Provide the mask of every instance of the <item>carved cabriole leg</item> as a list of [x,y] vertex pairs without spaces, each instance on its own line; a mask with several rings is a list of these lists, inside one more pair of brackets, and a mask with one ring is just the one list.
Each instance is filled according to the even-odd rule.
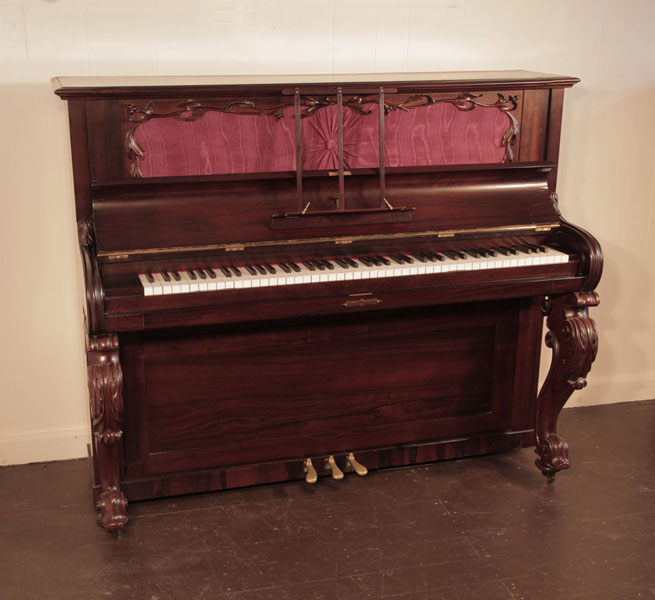
[[544,312],[547,316],[547,326],[546,345],[552,349],[552,360],[549,372],[537,399],[537,405],[535,429],[536,433],[536,453],[540,456],[536,461],[537,466],[551,481],[557,471],[569,468],[567,443],[556,433],[556,425],[559,414],[564,405],[573,392],[586,386],[586,377],[597,354],[598,341],[595,323],[589,316],[587,307],[599,305],[599,298],[595,292],[579,292],[560,296],[555,296],[547,299],[544,304]]
[[117,531],[125,528],[128,520],[126,509],[127,502],[120,488],[120,468],[123,413],[122,372],[119,360],[119,349],[118,336],[114,335],[90,336],[87,354],[88,377],[92,426],[92,441],[101,491],[96,505],[99,511],[98,524],[109,531]]

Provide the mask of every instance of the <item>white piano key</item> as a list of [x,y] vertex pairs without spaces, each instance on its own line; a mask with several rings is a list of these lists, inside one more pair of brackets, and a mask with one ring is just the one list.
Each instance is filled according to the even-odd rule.
[[153,273],[153,276],[157,282],[158,286],[161,286],[161,295],[167,295],[172,294],[172,285],[170,281],[166,281],[161,273]]
[[199,291],[199,287],[197,279],[192,279],[188,271],[184,271],[179,273],[182,280],[187,287],[188,285],[188,293],[193,293]]
[[155,286],[154,282],[150,282],[145,274],[139,274],[138,276],[141,283],[143,287],[145,296],[150,296],[154,295],[153,289]]
[[171,290],[172,294],[177,294],[182,293],[182,286],[181,275],[180,277],[180,281],[176,280],[172,273],[169,272],[169,276],[171,279]]

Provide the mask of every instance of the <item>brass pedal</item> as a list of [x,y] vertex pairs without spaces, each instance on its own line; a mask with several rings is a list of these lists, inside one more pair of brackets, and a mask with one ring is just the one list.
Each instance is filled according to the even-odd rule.
[[342,470],[337,465],[333,455],[330,455],[328,459],[326,459],[325,468],[331,471],[331,477],[336,480],[340,480],[344,478],[344,474]]
[[351,466],[353,470],[357,475],[362,477],[367,475],[368,469],[363,465],[356,460],[352,452],[347,455],[347,466]]
[[311,484],[316,483],[318,478],[317,473],[314,467],[310,458],[306,458],[304,462],[304,472],[306,473],[305,478],[306,483]]

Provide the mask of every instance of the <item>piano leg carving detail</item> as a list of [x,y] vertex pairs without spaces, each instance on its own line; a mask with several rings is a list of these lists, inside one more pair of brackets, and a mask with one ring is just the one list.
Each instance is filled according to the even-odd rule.
[[565,403],[574,391],[584,388],[587,383],[585,378],[597,354],[598,340],[595,322],[589,317],[588,308],[599,304],[599,298],[597,292],[578,292],[561,296],[551,297],[546,300],[543,308],[548,329],[545,342],[552,350],[552,362],[546,379],[537,399],[537,405],[535,429],[536,433],[536,452],[539,457],[536,461],[536,465],[551,482],[557,471],[569,468],[568,447],[565,441],[557,434],[556,425],[559,414]]
[[120,468],[123,415],[123,379],[119,356],[118,338],[115,334],[90,337],[87,356],[91,419],[92,423],[92,439],[98,483],[100,487],[99,497],[96,505],[99,511],[98,524],[108,531],[116,531],[124,529],[128,520],[126,509],[127,501],[120,489]]

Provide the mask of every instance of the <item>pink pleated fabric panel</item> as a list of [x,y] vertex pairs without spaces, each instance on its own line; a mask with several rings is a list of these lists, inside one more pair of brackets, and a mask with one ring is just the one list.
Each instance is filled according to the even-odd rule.
[[[272,116],[242,115],[209,111],[196,121],[186,121],[177,117],[152,119],[136,127],[135,138],[145,153],[139,164],[143,177],[174,176],[289,171],[295,170],[295,140],[293,110],[291,106],[280,119]],[[396,110],[385,116],[385,150],[387,167],[456,164],[500,163],[504,155],[502,138],[510,123],[506,114],[494,108],[477,107],[470,111],[461,111],[445,102],[406,111]],[[319,109],[302,120],[303,170],[336,170],[338,166],[338,126],[336,106],[332,105]],[[363,107],[369,114],[362,114],[344,106],[344,167],[348,169],[377,167],[379,163],[378,152],[378,107],[374,103]]]
[[505,149],[501,144],[503,135],[510,125],[509,116],[495,108],[477,107],[469,111],[462,111],[448,103],[438,103],[405,111],[397,110],[388,114],[385,121],[385,141],[386,165],[391,167],[459,164],[498,163],[503,160]]
[[138,161],[143,177],[172,176],[287,171],[295,170],[295,138],[293,117],[279,118],[272,116],[242,115],[209,111],[196,121],[186,121],[177,117],[152,119],[138,126],[135,131],[135,138],[144,151],[144,158]]
[[[303,168],[307,170],[338,170],[338,123],[336,106],[331,105],[316,111],[302,120]],[[344,158],[344,169],[374,167],[379,165],[378,152],[378,119],[377,105],[369,105],[361,107],[365,110],[371,110],[370,114],[362,114],[354,111],[347,107],[343,109]]]

